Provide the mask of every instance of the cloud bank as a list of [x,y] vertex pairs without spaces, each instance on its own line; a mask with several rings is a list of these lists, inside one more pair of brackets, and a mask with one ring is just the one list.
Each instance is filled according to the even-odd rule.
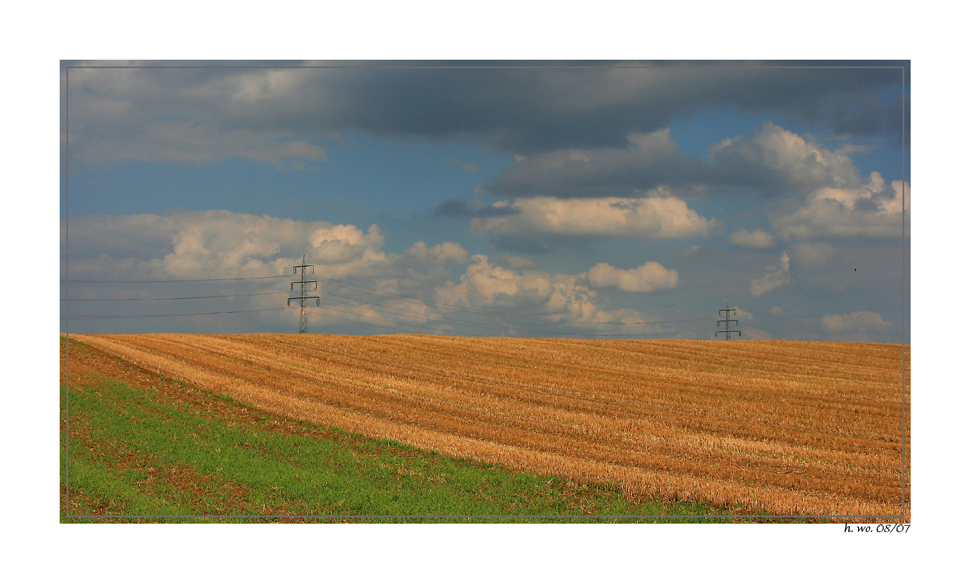
[[384,137],[474,141],[509,153],[530,155],[574,149],[622,149],[630,143],[630,135],[645,136],[664,129],[674,116],[733,108],[758,114],[774,109],[791,119],[837,134],[892,135],[900,142],[899,102],[883,103],[886,90],[899,86],[899,71],[834,67],[757,67],[758,63],[726,64],[720,67],[624,62],[602,67],[519,67],[463,68],[393,67],[361,67],[354,63],[326,63],[328,68],[246,68],[237,62],[233,68],[86,68],[77,62],[70,73],[71,144],[81,161],[112,162],[131,159],[161,161],[212,161],[237,156],[283,165],[285,161],[322,161],[325,154],[316,140],[339,132],[358,131]]
[[647,198],[560,199],[552,197],[534,197],[494,203],[491,208],[512,211],[500,216],[474,217],[470,224],[472,233],[478,235],[497,234],[520,237],[545,234],[592,238],[619,237],[637,239],[657,239],[699,237],[708,235],[717,224],[715,220],[702,217],[682,200],[673,197],[656,196]]
[[773,220],[771,226],[781,240],[861,237],[872,238],[901,237],[903,233],[904,219],[908,224],[911,193],[908,182],[894,181],[888,186],[878,172],[871,172],[868,182],[856,188],[823,188],[809,194],[802,205],[796,211]]
[[[164,215],[81,216],[69,219],[72,258],[68,264],[76,315],[83,301],[108,297],[147,298],[162,288],[171,304],[152,304],[160,313],[186,311],[185,304],[173,303],[180,296],[223,298],[217,310],[269,312],[251,316],[266,325],[292,325],[296,310],[283,310],[290,292],[292,268],[304,259],[314,266],[314,295],[321,295],[322,307],[311,312],[311,322],[317,325],[356,323],[370,324],[403,332],[447,333],[458,328],[478,334],[538,332],[553,335],[563,331],[612,333],[654,330],[635,309],[608,310],[593,287],[649,291],[676,285],[678,275],[651,261],[629,272],[600,263],[587,274],[557,274],[531,269],[535,262],[513,256],[500,256],[501,266],[480,253],[471,257],[459,243],[447,241],[431,246],[420,240],[399,253],[386,253],[384,235],[376,224],[365,230],[350,224],[334,224],[324,221],[300,221],[219,211],[181,212]],[[453,279],[452,267],[466,266],[457,283]],[[117,282],[110,287],[84,286],[84,282]],[[143,283],[172,282],[146,291]],[[84,253],[87,248],[101,251],[97,258]],[[221,292],[195,291],[198,284]]]

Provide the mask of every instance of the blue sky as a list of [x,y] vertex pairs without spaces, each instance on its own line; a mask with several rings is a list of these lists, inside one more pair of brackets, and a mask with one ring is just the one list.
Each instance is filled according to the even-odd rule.
[[62,121],[69,172],[61,180],[61,329],[76,333],[167,332],[215,333],[296,332],[299,310],[286,307],[294,265],[305,255],[315,270],[322,305],[309,310],[310,333],[416,333],[574,337],[715,338],[719,308],[735,307],[743,339],[768,339],[908,342],[908,280],[903,278],[909,219],[908,137],[901,130],[910,64],[904,61],[742,62],[451,63],[413,62],[234,62],[119,63],[62,61]]

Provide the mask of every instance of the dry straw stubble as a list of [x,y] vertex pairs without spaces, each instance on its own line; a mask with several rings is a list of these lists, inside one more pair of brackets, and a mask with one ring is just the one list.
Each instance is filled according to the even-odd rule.
[[[909,446],[903,434],[903,359],[900,345],[777,341],[585,340],[441,337],[437,336],[225,335],[74,335],[77,340],[164,374],[175,376],[264,410],[373,437],[525,470],[583,480],[620,482],[631,496],[652,495],[736,506],[780,515],[843,516],[899,515],[903,491],[903,448]],[[907,345],[905,402],[909,404]]]

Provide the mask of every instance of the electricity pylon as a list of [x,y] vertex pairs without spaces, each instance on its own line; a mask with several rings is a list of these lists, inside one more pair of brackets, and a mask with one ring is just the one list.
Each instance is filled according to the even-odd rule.
[[717,321],[719,328],[722,322],[725,323],[725,330],[717,330],[714,337],[721,333],[726,333],[726,340],[731,340],[731,333],[737,333],[740,338],[741,330],[731,330],[730,326],[731,322],[738,323],[738,319],[728,319],[727,317],[729,312],[736,312],[736,309],[730,308],[728,303],[726,305],[726,309],[719,310],[719,313],[725,313],[725,319]]
[[314,265],[306,265],[306,256],[304,255],[301,265],[293,266],[294,276],[300,268],[301,280],[298,282],[291,282],[291,291],[293,291],[295,284],[300,283],[300,296],[296,297],[289,297],[287,300],[287,307],[292,300],[299,300],[300,310],[300,324],[299,333],[304,334],[307,332],[307,323],[306,300],[311,299],[315,299],[318,307],[320,304],[320,296],[307,296],[307,285],[313,283],[313,290],[318,289],[316,280],[307,280],[306,277],[308,267],[310,275],[314,273]]

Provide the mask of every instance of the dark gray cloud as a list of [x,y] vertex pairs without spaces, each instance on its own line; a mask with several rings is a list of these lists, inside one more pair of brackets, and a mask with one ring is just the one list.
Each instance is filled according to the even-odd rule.
[[491,206],[479,208],[468,201],[459,199],[448,199],[438,204],[432,214],[433,217],[464,219],[497,217],[501,217],[520,213],[520,211],[512,207],[497,207]]
[[497,196],[554,196],[560,198],[598,197],[636,197],[661,186],[673,188],[675,194],[685,198],[706,187],[728,187],[765,196],[775,196],[806,192],[823,187],[858,187],[861,183],[858,171],[849,158],[823,148],[775,124],[767,123],[752,135],[730,138],[712,145],[708,161],[684,155],[670,136],[669,129],[646,134],[629,134],[626,147],[560,150],[523,158],[483,186],[484,191]]
[[[752,112],[776,111],[826,131],[867,135],[898,132],[901,118],[897,104],[882,104],[887,90],[900,86],[900,69],[787,66],[772,64],[674,64],[565,67],[521,67],[519,63],[501,63],[499,67],[385,67],[365,63],[358,67],[314,68],[74,68],[69,73],[72,148],[99,160],[111,160],[125,151],[118,144],[132,145],[135,159],[171,161],[172,152],[213,141],[217,146],[209,158],[240,156],[277,163],[284,158],[322,160],[325,156],[302,141],[331,132],[365,131],[379,136],[443,140],[470,139],[504,151],[527,155],[576,148],[625,148],[631,133],[648,134],[665,127],[674,116],[706,110],[730,108]],[[258,137],[264,140],[266,151],[260,151]]]
[[669,129],[647,134],[630,134],[624,147],[556,150],[527,157],[512,165],[499,176],[483,185],[485,192],[503,196],[523,196],[550,195],[560,197],[595,197],[628,196],[663,185],[680,185],[695,180],[704,171],[702,161],[686,157],[670,137]]
[[440,139],[473,137],[499,149],[524,154],[568,148],[623,147],[630,132],[649,133],[665,127],[675,115],[732,107],[758,113],[776,110],[815,127],[841,132],[848,129],[867,136],[891,130],[899,117],[897,108],[877,107],[885,89],[901,85],[898,69],[775,67],[729,64],[717,66],[672,65],[559,68],[344,70],[329,76],[328,94],[343,106],[329,110],[331,124],[391,136],[412,136]]

